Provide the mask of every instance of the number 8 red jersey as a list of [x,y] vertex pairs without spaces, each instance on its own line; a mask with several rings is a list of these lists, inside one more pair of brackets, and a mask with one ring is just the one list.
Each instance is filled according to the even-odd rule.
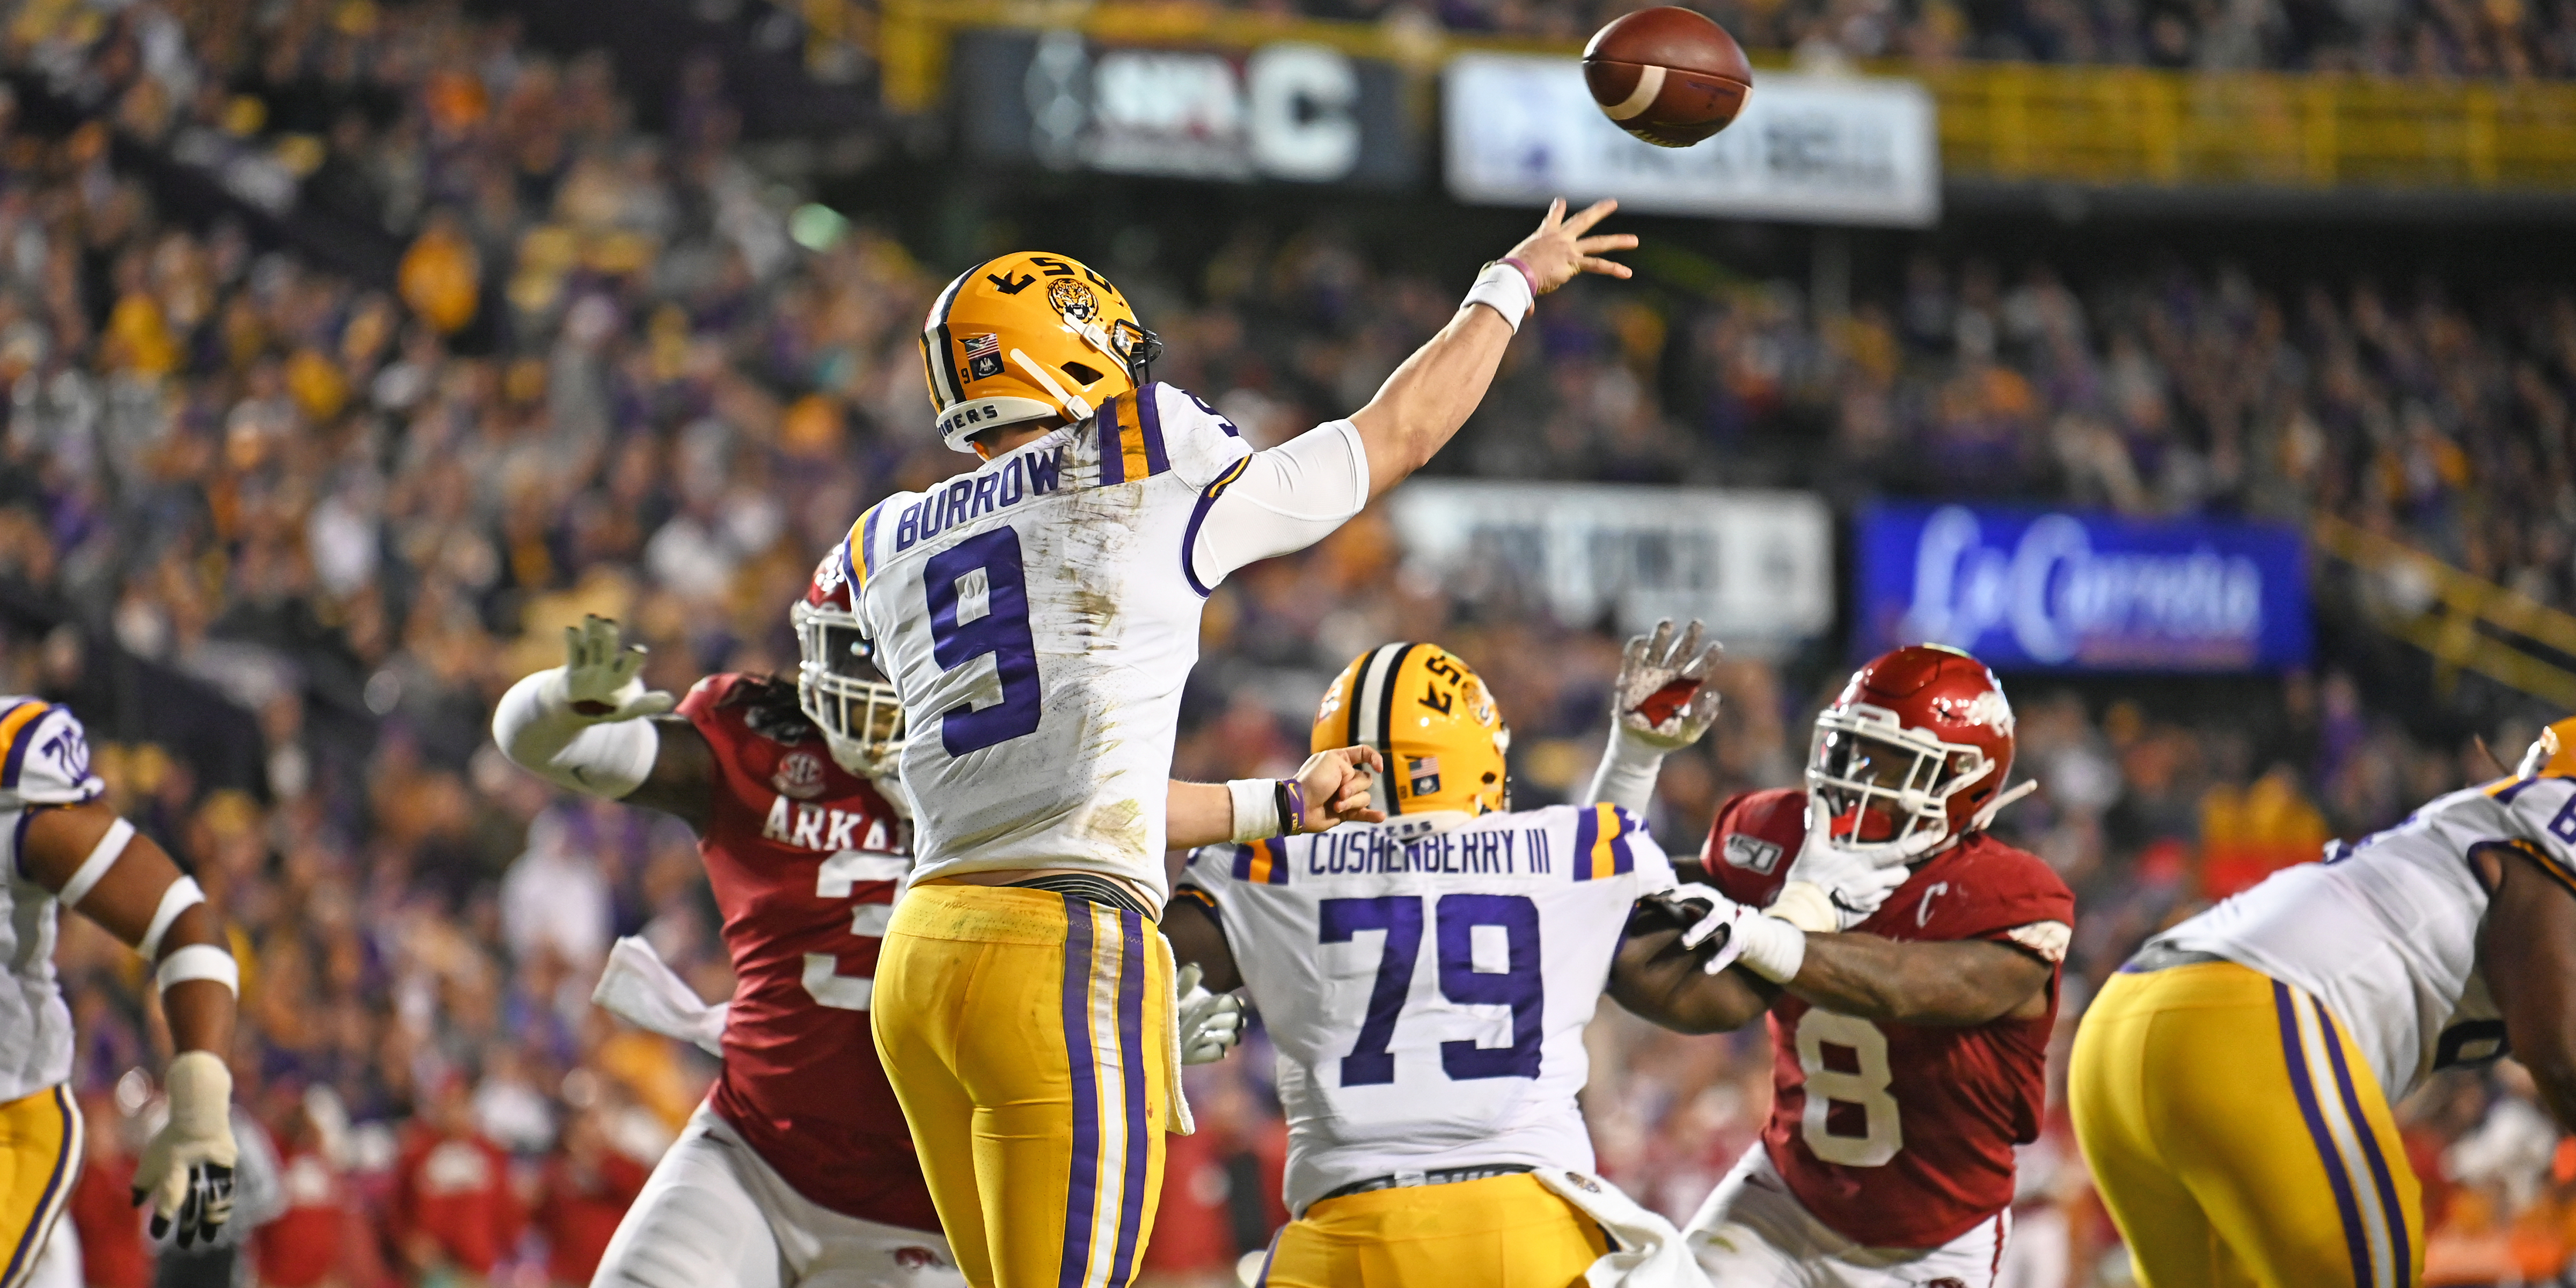
[[[1784,993],[1768,1015],[1775,1053],[1774,1104],[1764,1135],[1766,1154],[1808,1212],[1842,1236],[1869,1247],[1928,1248],[1944,1245],[2011,1205],[2014,1186],[2014,1146],[2038,1138],[2044,1113],[2046,1048],[2056,1014],[2058,978],[2052,973],[2046,1014],[1964,1028],[1877,1023],[1816,1008]],[[1991,940],[2011,944],[2057,966],[2071,936],[2074,896],[2044,860],[1979,832],[1932,857],[1857,932],[1903,941]],[[1720,809],[1701,859],[1711,884],[1740,902],[1762,907],[1775,895],[1804,838],[1804,791],[1781,789],[1738,796]]]
[[723,1039],[724,1071],[709,1100],[715,1111],[795,1190],[822,1207],[864,1220],[928,1231],[940,1229],[905,1122],[879,1061],[870,1028],[871,978],[897,884],[909,866],[900,819],[872,785],[835,764],[818,734],[799,715],[769,730],[761,706],[745,699],[754,682],[742,675],[715,675],[700,681],[677,708],[703,735],[713,754],[715,784],[699,847],[723,923],[722,931],[737,981]]

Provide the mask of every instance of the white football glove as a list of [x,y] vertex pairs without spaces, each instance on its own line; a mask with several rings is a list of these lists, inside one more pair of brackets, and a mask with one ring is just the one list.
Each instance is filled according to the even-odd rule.
[[1712,642],[1702,649],[1703,625],[1694,619],[1675,644],[1673,622],[1660,621],[1651,636],[1632,637],[1626,645],[1614,695],[1614,714],[1628,736],[1664,752],[1691,746],[1704,735],[1717,716],[1721,700],[1717,691],[1706,685],[1707,676],[1722,654],[1722,646]]
[[644,645],[623,643],[616,621],[587,614],[581,627],[566,627],[567,662],[561,678],[565,703],[572,712],[594,723],[619,722],[663,714],[675,709],[676,699],[668,692],[647,689],[638,675],[649,653]]
[[1784,920],[1740,903],[1709,886],[1690,882],[1667,892],[1666,897],[1700,918],[1681,935],[1680,945],[1687,950],[1710,949],[1701,964],[1705,974],[1717,975],[1738,961],[1765,978],[1782,984],[1794,978],[1803,962],[1805,934]]
[[1179,997],[1176,1018],[1180,1035],[1181,1061],[1184,1065],[1208,1064],[1221,1060],[1242,1037],[1244,1002],[1236,993],[1213,993],[1201,983],[1203,973],[1197,964],[1182,965],[1174,981]]
[[1879,859],[1836,843],[1821,805],[1811,796],[1807,808],[1807,833],[1799,853],[1785,875],[1785,884],[1768,910],[1770,914],[1810,932],[1845,931],[1865,921],[1912,876],[1911,870],[1901,858]]
[[187,1051],[172,1059],[164,1075],[169,1119],[145,1146],[132,1183],[134,1204],[151,1203],[150,1235],[157,1240],[176,1227],[176,1245],[187,1249],[201,1240],[211,1244],[231,1216],[237,1148],[229,1120],[232,1079],[222,1059],[207,1051]]

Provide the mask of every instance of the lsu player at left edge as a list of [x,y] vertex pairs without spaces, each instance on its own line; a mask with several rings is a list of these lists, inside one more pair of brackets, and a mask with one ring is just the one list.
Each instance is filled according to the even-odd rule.
[[[1189,1130],[1176,1076],[1175,971],[1157,923],[1168,895],[1166,803],[1182,686],[1195,662],[1204,597],[1233,569],[1317,542],[1430,458],[1474,411],[1534,298],[1584,272],[1630,275],[1601,256],[1635,239],[1586,234],[1615,207],[1605,201],[1569,218],[1559,201],[1534,233],[1486,268],[1445,328],[1401,365],[1364,409],[1259,452],[1201,400],[1148,378],[1159,343],[1108,279],[1064,256],[1017,252],[971,267],[939,294],[925,321],[921,351],[941,438],[982,464],[931,491],[893,495],[864,512],[841,547],[863,632],[903,704],[909,729],[900,772],[916,808],[916,872],[883,940],[871,1013],[874,1035],[960,1267],[977,1286],[1112,1288],[1127,1284],[1151,1235],[1167,1129]],[[1271,836],[1307,809],[1272,779],[1228,784],[1235,832]],[[1343,748],[1354,775],[1375,753]]]
[[0,956],[10,964],[0,987],[0,1260],[0,1288],[21,1288],[35,1275],[83,1160],[84,1123],[68,1086],[74,1063],[72,1022],[51,962],[60,907],[88,916],[151,962],[176,1053],[164,1072],[170,1120],[147,1144],[133,1182],[136,1203],[150,1202],[153,1237],[173,1234],[182,1248],[216,1238],[231,1215],[236,1144],[230,1126],[231,1079],[226,1060],[236,1016],[238,971],[213,908],[196,882],[101,799],[105,784],[90,772],[85,730],[69,709],[29,697],[0,697],[0,857],[5,857],[5,891],[0,893]]

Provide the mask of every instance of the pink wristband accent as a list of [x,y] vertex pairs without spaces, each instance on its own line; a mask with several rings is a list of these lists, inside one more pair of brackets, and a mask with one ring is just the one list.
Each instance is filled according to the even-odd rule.
[[1516,256],[1505,256],[1497,262],[1509,265],[1519,271],[1530,288],[1534,300],[1540,292],[1535,273],[1523,260]]

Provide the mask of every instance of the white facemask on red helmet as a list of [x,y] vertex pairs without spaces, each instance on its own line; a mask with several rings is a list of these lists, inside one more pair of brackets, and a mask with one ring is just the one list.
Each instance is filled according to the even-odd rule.
[[1811,825],[1820,822],[1837,846],[1910,862],[1927,857],[1954,839],[1985,828],[2000,810],[2032,787],[2003,791],[2015,749],[2015,716],[1995,677],[1980,661],[1963,652],[1940,645],[1916,645],[1886,653],[1856,671],[1841,694],[1818,717],[1806,775]]
[[791,621],[799,641],[798,694],[800,710],[819,728],[835,761],[845,769],[874,779],[895,774],[897,757],[904,744],[905,723],[902,705],[893,687],[882,681],[872,661],[872,650],[855,613],[842,550],[836,549],[817,566],[805,596],[791,608]]

